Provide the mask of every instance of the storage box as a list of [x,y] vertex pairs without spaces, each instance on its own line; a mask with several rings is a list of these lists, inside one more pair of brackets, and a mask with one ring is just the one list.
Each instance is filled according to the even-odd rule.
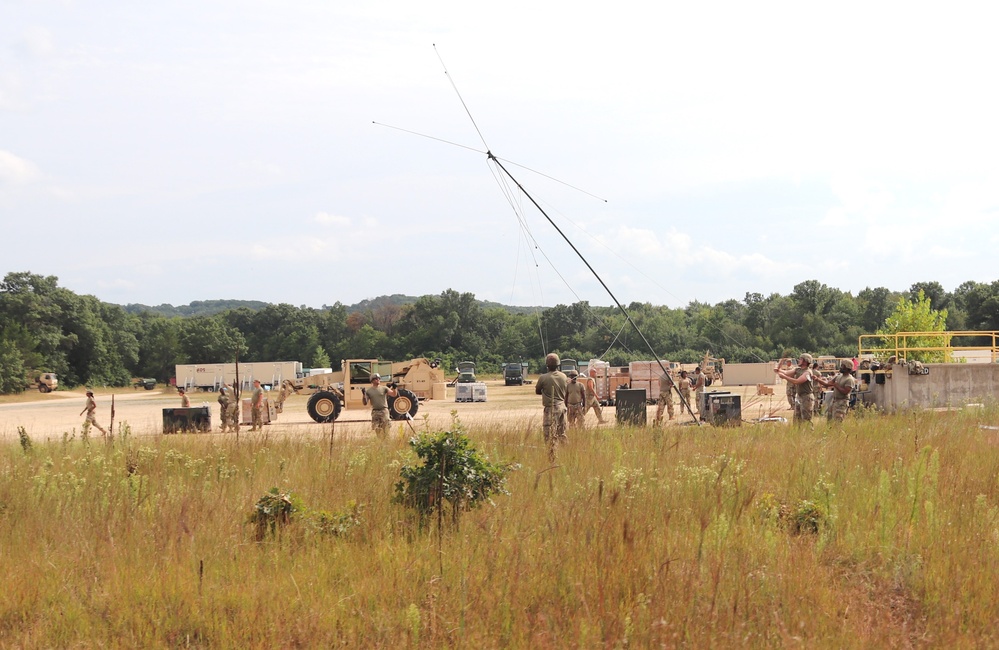
[[487,391],[485,382],[477,382],[472,384],[472,402],[486,402]]

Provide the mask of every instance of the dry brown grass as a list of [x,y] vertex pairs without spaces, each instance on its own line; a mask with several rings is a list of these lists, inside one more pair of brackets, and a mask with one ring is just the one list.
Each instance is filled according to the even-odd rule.
[[[478,447],[493,459],[521,462],[509,483],[510,494],[464,516],[460,527],[439,537],[390,500],[401,464],[411,458],[404,440],[339,437],[330,457],[328,443],[313,436],[119,436],[111,446],[94,440],[37,441],[27,453],[15,441],[0,450],[0,645],[23,647],[152,647],[190,645],[206,647],[693,647],[994,647],[999,579],[999,456],[995,452],[995,432],[978,428],[999,421],[994,408],[971,414],[915,414],[848,421],[841,430],[820,424],[813,432],[775,425],[719,429],[678,427],[662,430],[611,427],[578,432],[551,465],[536,429],[514,423],[469,429]],[[362,522],[345,537],[323,536],[300,519],[259,543],[247,518],[254,504],[272,485],[294,494],[312,509],[339,510],[352,500],[363,505]],[[817,532],[793,532],[803,513],[818,513]]]

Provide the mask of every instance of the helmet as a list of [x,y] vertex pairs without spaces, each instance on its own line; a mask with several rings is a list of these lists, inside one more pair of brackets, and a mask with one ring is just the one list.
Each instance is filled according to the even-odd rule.
[[381,378],[379,374],[377,373],[373,373],[370,378],[372,380],[376,380],[376,379],[380,380]]
[[578,377],[578,372],[575,370],[569,370],[566,374],[568,375],[567,376],[571,378],[575,378]]
[[851,360],[843,360],[840,365],[841,370],[848,371],[852,372],[854,368],[853,369],[853,364]]
[[810,366],[813,362],[813,358],[810,354],[806,353],[804,353],[799,356],[799,361],[805,360]]

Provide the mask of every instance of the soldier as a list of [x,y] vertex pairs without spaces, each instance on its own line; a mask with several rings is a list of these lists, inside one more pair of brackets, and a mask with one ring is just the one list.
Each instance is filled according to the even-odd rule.
[[596,391],[596,384],[595,380],[597,369],[590,369],[589,376],[585,378],[585,403],[583,411],[583,417],[592,408],[598,419],[599,424],[606,423],[602,416],[602,412],[599,400]]
[[190,408],[190,400],[186,393],[185,389],[181,387],[177,389],[180,395],[181,399],[181,408]]
[[[789,382],[785,382],[786,388],[786,398],[789,405],[789,410],[794,410],[796,401],[795,399],[796,395],[796,389],[795,385]],[[777,366],[779,367],[786,364],[786,368],[788,371],[792,371],[794,366],[790,361],[785,362],[783,361]]]
[[812,363],[811,368],[811,375],[813,402],[813,413],[821,414],[823,405],[822,400],[823,394],[821,381],[822,375],[818,361]]
[[227,392],[233,392],[229,406],[229,424],[231,431],[232,431],[238,434],[241,418],[241,401],[232,387],[227,387]]
[[253,380],[253,390],[251,396],[251,432],[254,431],[262,430],[262,411],[263,392],[260,380]]
[[659,386],[660,389],[657,410],[655,420],[655,424],[661,424],[664,409],[668,411],[669,420],[673,420],[675,415],[672,390],[674,383],[668,372],[659,376]]
[[794,421],[797,425],[806,422],[812,425],[813,401],[811,375],[810,367],[812,363],[812,356],[806,353],[799,357],[798,364],[793,373],[785,372],[775,369],[775,373],[795,387],[795,400]]
[[560,360],[557,354],[551,353],[546,356],[546,367],[548,372],[539,376],[535,391],[537,395],[541,395],[544,409],[543,424],[544,439],[549,451],[549,456],[553,461],[556,446],[566,440],[566,408],[565,404],[567,384],[567,376],[558,370]]
[[222,432],[226,432],[229,424],[230,406],[230,398],[228,394],[227,388],[224,386],[220,388],[218,400],[221,426],[220,431]]
[[827,420],[841,422],[846,418],[849,407],[849,398],[856,384],[856,379],[854,375],[853,362],[845,359],[841,364],[840,373],[831,380],[821,379],[820,383],[824,386],[832,389],[832,402],[827,414]]
[[283,413],[283,405],[286,399],[293,391],[293,387],[290,381],[284,379],[282,382],[280,391],[275,406],[277,413]]
[[680,378],[677,383],[678,390],[683,401],[691,408],[693,408],[692,404],[691,383],[690,379],[688,378],[688,374],[685,370],[680,372]]
[[568,412],[568,427],[582,427],[584,418],[586,405],[586,391],[584,383],[578,382],[578,372],[575,370],[570,370],[567,374],[568,380],[566,388],[566,396]]
[[703,414],[700,413],[702,405],[702,397],[704,393],[707,379],[700,366],[696,366],[695,369],[692,384],[693,382],[692,390],[693,389],[695,401],[699,416],[703,419]]
[[381,386],[380,374],[374,373],[370,377],[371,385],[362,391],[362,401],[363,405],[371,404],[371,417],[372,429],[378,436],[383,438],[387,436],[390,426],[390,419],[388,409],[388,396],[395,398],[398,394],[395,387]]
[[86,412],[86,418],[83,427],[83,432],[88,432],[90,427],[93,426],[100,430],[103,436],[107,437],[107,431],[99,425],[95,418],[96,404],[93,392],[89,390],[86,393],[87,399],[85,409],[79,414],[82,415]]

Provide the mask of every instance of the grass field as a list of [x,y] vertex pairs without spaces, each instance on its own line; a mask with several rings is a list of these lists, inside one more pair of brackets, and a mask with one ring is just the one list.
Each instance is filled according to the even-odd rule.
[[[661,647],[993,647],[999,645],[999,452],[999,417],[999,410],[989,408],[965,413],[918,413],[848,420],[844,427],[796,430],[782,424],[728,428],[601,428],[575,433],[550,464],[538,431],[514,425],[469,428],[469,435],[489,459],[522,464],[509,475],[508,494],[462,516],[459,527],[422,528],[412,512],[391,501],[401,466],[414,458],[406,439],[337,438],[332,445],[320,436],[129,436],[127,423],[112,444],[71,435],[58,442],[32,441],[30,432],[0,449],[0,647],[462,647],[466,648]],[[357,524],[333,531],[299,516],[259,540],[249,518],[256,502],[274,486],[314,512],[344,513],[357,503]]]

